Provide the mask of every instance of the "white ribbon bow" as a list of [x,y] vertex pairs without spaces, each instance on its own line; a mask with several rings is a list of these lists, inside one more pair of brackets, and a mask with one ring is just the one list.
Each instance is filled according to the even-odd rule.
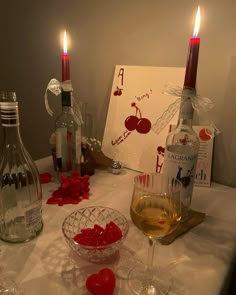
[[[51,108],[49,104],[48,97],[47,92],[48,94],[48,90],[52,92],[54,95],[58,96],[63,91],[73,91],[72,85],[70,80],[64,81],[65,82],[60,82],[54,78],[50,80],[47,86],[44,97],[45,105],[47,111],[50,116],[54,119],[56,119],[55,115]],[[82,117],[79,105],[74,98],[72,94],[71,96],[72,112],[74,116],[75,121],[78,125],[82,125],[84,123]]]
[[[212,109],[214,105],[210,99],[196,94],[196,96],[193,92],[190,96],[189,94],[186,96],[191,97],[192,103],[193,108],[200,114],[208,111]],[[183,89],[180,86],[176,85],[167,84],[163,93],[163,94],[180,97],[183,97],[184,95]]]
[[[168,106],[168,107],[152,126],[153,131],[157,134],[159,134],[167,125],[171,120],[180,107],[181,99],[184,95],[183,88],[177,85],[173,85],[169,83],[165,87],[165,89],[162,94],[174,96],[178,97],[178,99]],[[199,115],[200,117],[203,113],[207,112],[212,109],[214,105],[212,101],[208,98],[192,93],[190,96],[188,92],[188,97],[191,97],[192,105]],[[214,136],[219,134],[220,132],[215,125],[211,122],[208,124],[213,128],[214,132]]]

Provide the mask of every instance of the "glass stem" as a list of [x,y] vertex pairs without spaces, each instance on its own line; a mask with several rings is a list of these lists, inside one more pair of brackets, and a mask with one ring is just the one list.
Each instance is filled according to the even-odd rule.
[[153,261],[156,245],[156,240],[151,237],[148,237],[149,244],[147,264],[147,270],[151,275],[153,272]]

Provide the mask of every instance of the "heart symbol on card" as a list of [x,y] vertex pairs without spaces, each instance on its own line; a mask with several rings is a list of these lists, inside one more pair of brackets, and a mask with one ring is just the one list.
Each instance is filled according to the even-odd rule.
[[86,283],[86,287],[89,292],[93,295],[112,295],[115,287],[115,276],[112,270],[108,268],[103,268],[97,273],[92,274],[87,278]]

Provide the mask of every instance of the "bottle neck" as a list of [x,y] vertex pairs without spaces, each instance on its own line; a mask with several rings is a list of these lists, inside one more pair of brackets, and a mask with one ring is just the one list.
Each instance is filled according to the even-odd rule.
[[178,127],[183,126],[188,126],[192,128],[193,122],[194,121],[190,119],[186,119],[180,118],[179,117],[177,125]]
[[62,90],[61,95],[62,106],[66,106],[71,107],[71,92],[69,91],[63,91]]
[[177,124],[178,126],[185,125],[192,127],[194,111],[192,104],[193,99],[191,98],[196,95],[195,89],[188,88],[184,88],[182,93],[180,109],[179,113],[178,124]]
[[1,123],[3,130],[3,136],[5,143],[12,144],[19,142],[20,143],[22,142],[20,134],[19,124],[20,126],[19,119],[18,106],[17,102],[14,103],[2,103],[1,106],[1,113],[0,111],[1,117]]
[[72,110],[71,105],[71,92],[67,91],[62,91],[61,96],[62,108],[62,112],[67,113],[71,113]]
[[4,142],[10,145],[19,143],[20,144],[22,143],[22,139],[21,138],[19,126],[15,126],[17,127],[3,127],[3,138]]
[[71,107],[69,106],[62,106],[62,112],[65,113],[71,113],[72,111]]

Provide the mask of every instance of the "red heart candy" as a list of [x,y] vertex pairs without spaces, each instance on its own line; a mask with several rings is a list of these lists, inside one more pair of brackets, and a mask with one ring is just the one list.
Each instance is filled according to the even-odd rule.
[[93,295],[112,295],[115,287],[115,276],[112,270],[108,268],[103,268],[105,269],[102,269],[97,273],[91,275],[87,278],[86,283],[86,287],[89,292]]

